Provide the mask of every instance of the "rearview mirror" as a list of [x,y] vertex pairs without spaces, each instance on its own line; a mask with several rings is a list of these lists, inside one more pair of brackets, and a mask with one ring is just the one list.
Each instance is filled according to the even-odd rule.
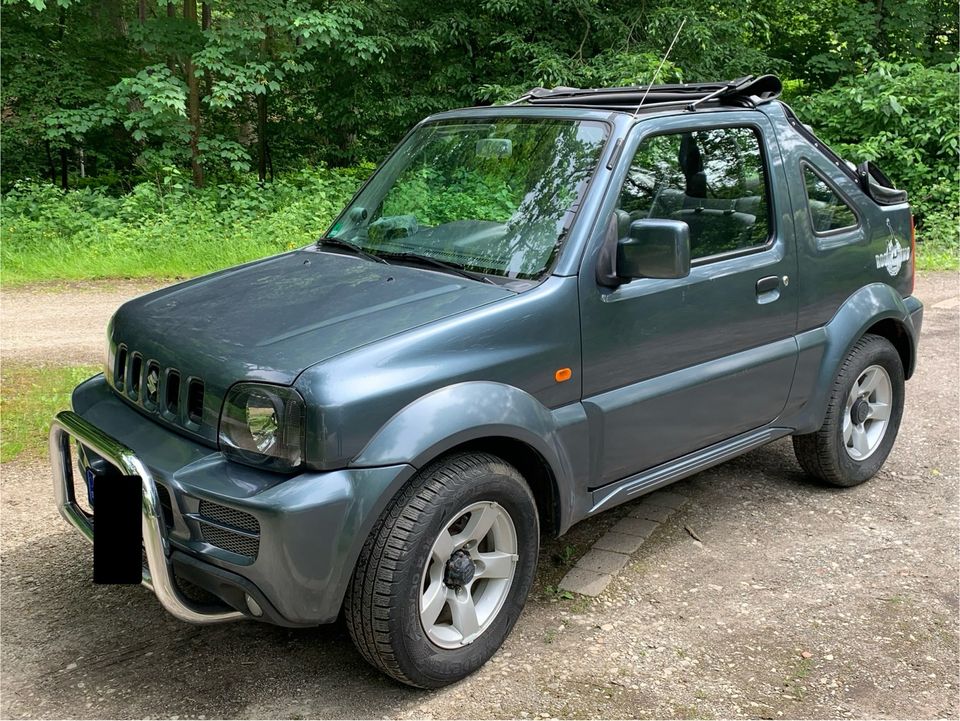
[[643,278],[672,279],[687,277],[690,271],[690,251],[689,226],[685,222],[669,219],[647,218],[633,221],[630,225],[628,237],[618,240],[616,274],[624,279]]
[[504,138],[489,138],[476,141],[475,147],[476,155],[481,158],[486,158],[500,159],[512,157],[512,140]]

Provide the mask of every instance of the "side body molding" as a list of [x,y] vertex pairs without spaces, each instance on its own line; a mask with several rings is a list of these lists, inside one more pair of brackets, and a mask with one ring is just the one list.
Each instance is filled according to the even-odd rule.
[[402,458],[404,463],[420,468],[445,452],[467,442],[488,438],[508,438],[525,443],[538,453],[551,470],[560,507],[560,526],[564,531],[573,521],[569,515],[575,506],[575,478],[580,474],[572,458],[588,456],[587,449],[567,448],[571,439],[587,437],[585,432],[575,433],[574,428],[582,431],[587,419],[579,402],[552,411],[521,389],[501,383],[479,381],[458,383],[438,389],[412,402],[395,414],[371,439],[351,463],[351,467],[363,467],[392,465]]
[[[874,283],[863,287],[850,296],[824,326],[798,333],[799,360],[791,397],[782,417],[785,425],[794,427],[797,433],[811,433],[822,425],[831,388],[841,364],[854,345],[870,327],[883,320],[892,319],[902,326],[909,340],[909,360],[905,365],[905,374],[908,379],[914,370],[922,310],[920,302],[913,297],[903,298],[896,289],[884,283]],[[804,397],[811,388],[813,393]]]

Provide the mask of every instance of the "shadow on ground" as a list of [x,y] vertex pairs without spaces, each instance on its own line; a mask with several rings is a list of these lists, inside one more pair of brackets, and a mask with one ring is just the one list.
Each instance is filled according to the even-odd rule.
[[[286,716],[361,718],[395,716],[431,694],[398,685],[368,666],[354,648],[342,622],[314,629],[284,629],[254,622],[193,627],[166,615],[144,587],[92,586],[90,579],[91,548],[75,533],[62,527],[62,520],[47,511],[43,520],[56,530],[35,542],[4,551],[2,571],[3,662],[3,716],[55,716],[63,711],[79,717],[205,716],[210,717],[243,717],[258,708],[283,708]],[[797,468],[785,463],[783,443],[760,450],[670,487],[696,501],[698,483],[729,482],[748,470],[754,486],[759,477],[768,503],[779,504],[787,495],[834,491],[810,485]],[[536,623],[557,601],[555,585],[577,558],[631,507],[627,504],[577,525],[562,539],[545,539],[530,606],[517,628]],[[659,552],[649,545],[638,552],[638,556]],[[684,514],[680,511],[673,522],[682,526]],[[740,494],[724,496],[735,505]],[[713,508],[722,517],[723,507]]]

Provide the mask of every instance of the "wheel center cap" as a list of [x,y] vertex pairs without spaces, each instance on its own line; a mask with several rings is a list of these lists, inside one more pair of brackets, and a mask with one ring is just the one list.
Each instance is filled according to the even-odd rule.
[[851,420],[856,425],[861,425],[868,419],[870,412],[870,404],[862,399],[858,399],[851,408]]
[[450,557],[445,565],[444,580],[444,584],[449,587],[456,588],[464,586],[470,583],[476,572],[476,566],[467,552],[461,549],[454,552]]

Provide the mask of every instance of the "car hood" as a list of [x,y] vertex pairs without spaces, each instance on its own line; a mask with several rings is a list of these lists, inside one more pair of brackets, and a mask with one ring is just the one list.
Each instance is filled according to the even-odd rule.
[[207,384],[224,390],[238,380],[257,380],[290,385],[305,368],[329,358],[398,333],[514,295],[509,290],[440,272],[377,262],[345,254],[300,250],[212,274],[137,298],[120,307],[112,323],[112,343],[141,354],[145,362],[155,359],[162,368],[176,368],[182,375],[203,378]]

